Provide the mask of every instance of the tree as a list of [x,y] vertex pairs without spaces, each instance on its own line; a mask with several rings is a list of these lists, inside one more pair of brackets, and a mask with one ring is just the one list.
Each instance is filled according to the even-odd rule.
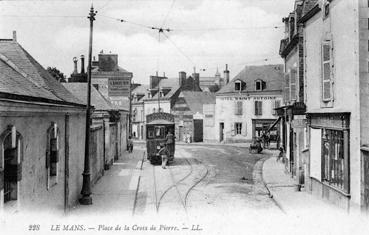
[[59,82],[66,82],[66,76],[59,70],[55,67],[47,67],[47,70],[50,74],[51,75]]

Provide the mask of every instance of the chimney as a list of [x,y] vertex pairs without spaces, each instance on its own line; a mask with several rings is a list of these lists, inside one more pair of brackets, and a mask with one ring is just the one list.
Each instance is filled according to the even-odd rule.
[[186,80],[186,72],[182,71],[180,72],[179,73],[179,85],[180,87],[184,85]]
[[17,42],[17,37],[15,29],[13,32],[13,41],[16,42]]
[[85,68],[84,65],[85,67],[84,62],[84,55],[81,55],[81,74],[84,74],[85,72]]
[[226,64],[226,68],[224,72],[224,76],[225,84],[228,84],[229,82],[229,73],[230,73],[228,69],[228,64]]
[[78,73],[77,68],[77,64],[78,60],[75,56],[74,58],[73,56],[74,68],[73,74],[77,74]]

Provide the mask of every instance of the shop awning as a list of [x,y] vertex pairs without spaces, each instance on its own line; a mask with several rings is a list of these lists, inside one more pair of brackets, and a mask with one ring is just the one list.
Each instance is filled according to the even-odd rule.
[[267,132],[271,132],[269,131],[274,128],[282,118],[283,117],[279,117],[268,129]]

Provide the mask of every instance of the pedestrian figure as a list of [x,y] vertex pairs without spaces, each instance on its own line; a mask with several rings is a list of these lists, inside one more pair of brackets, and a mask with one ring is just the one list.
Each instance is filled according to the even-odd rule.
[[129,153],[132,153],[133,149],[133,142],[131,137],[130,135],[128,139],[127,148]]
[[166,142],[167,148],[170,154],[172,154],[174,151],[174,147],[175,141],[174,143],[175,136],[170,132],[172,131],[168,131],[168,133],[166,137]]
[[265,132],[264,131],[261,137],[261,139],[263,143],[263,148],[266,148],[266,139],[267,137]]
[[169,152],[166,146],[166,144],[162,143],[160,143],[160,145],[161,149],[158,151],[158,155],[161,156],[162,162],[162,168],[165,169],[166,169],[167,161],[168,163]]
[[265,140],[266,142],[266,147],[269,148],[270,144],[270,134],[269,131],[266,135],[265,139],[266,138],[266,140]]
[[280,151],[278,155],[276,160],[277,162],[281,160],[282,158],[283,160],[284,155],[284,151],[283,147],[279,147],[279,151]]

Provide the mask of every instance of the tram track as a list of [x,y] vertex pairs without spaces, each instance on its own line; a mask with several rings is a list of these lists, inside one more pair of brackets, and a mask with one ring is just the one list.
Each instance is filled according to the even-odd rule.
[[158,196],[157,182],[155,170],[156,167],[153,164],[153,177],[154,185],[155,203],[156,211],[158,212],[160,211],[160,207],[162,204],[165,198],[168,194],[170,191],[175,190],[179,198],[179,200],[187,215],[188,200],[191,192],[200,182],[201,182],[208,176],[209,172],[209,168],[206,166],[201,162],[205,169],[205,173],[197,180],[189,186],[185,192],[186,193],[181,193],[181,191],[179,187],[179,185],[191,176],[194,172],[194,167],[192,163],[187,158],[183,158],[189,167],[189,170],[187,174],[178,180],[175,179],[175,177],[172,166],[168,166],[168,169],[172,184],[168,187]]

